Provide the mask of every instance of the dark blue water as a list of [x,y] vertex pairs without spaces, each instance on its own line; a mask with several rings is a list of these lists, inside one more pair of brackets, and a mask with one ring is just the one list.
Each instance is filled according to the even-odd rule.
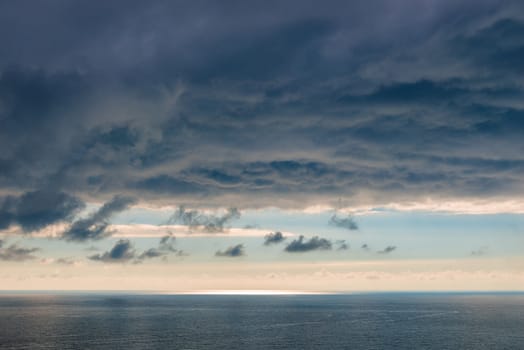
[[292,296],[220,296],[100,295],[0,295],[0,349],[440,349],[524,349],[524,294],[372,294],[368,295]]

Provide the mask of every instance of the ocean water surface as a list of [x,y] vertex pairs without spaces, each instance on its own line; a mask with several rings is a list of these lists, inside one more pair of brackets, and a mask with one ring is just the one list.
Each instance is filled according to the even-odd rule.
[[520,349],[524,349],[524,294],[508,293],[481,294],[400,293],[394,294],[242,296],[237,295],[161,295],[82,294],[72,295],[32,294],[0,294],[0,349],[7,349],[418,349]]

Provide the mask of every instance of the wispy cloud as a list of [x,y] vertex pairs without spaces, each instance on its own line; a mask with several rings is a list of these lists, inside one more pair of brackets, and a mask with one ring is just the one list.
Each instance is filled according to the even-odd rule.
[[337,245],[337,250],[348,250],[350,247],[346,240],[337,240],[335,243],[336,247]]
[[162,237],[161,237],[158,250],[171,252],[176,252],[175,246],[176,240],[175,236],[171,233],[170,233]]
[[211,233],[219,233],[224,232],[230,222],[236,219],[240,218],[241,212],[236,208],[230,208],[222,215],[205,214],[197,210],[187,210],[184,206],[180,206],[176,212],[169,218],[169,223],[174,223],[184,225],[192,230],[196,229]]
[[39,248],[27,248],[21,247],[16,244],[12,244],[4,248],[4,241],[0,240],[0,260],[6,261],[10,261],[19,262],[36,259],[36,255],[32,254],[40,250]]
[[166,255],[166,252],[164,252],[160,250],[157,248],[149,248],[138,255],[137,258],[139,260],[151,259],[153,258],[162,257]]
[[346,217],[342,217],[338,216],[335,212],[331,217],[329,221],[329,225],[350,230],[358,230],[359,227],[357,223],[351,215],[347,215]]
[[55,263],[61,265],[74,265],[78,263],[78,262],[76,259],[68,257],[62,257],[64,258],[59,258],[55,260]]
[[137,260],[141,261],[142,260],[151,259],[160,257],[165,258],[170,254],[173,254],[179,256],[183,255],[183,252],[175,248],[175,242],[176,240],[172,233],[170,233],[160,238],[159,242],[158,247],[150,248],[144,251],[137,256]]
[[387,254],[391,253],[397,249],[397,247],[395,246],[388,246],[383,249],[384,250],[377,251],[378,254]]
[[136,201],[134,198],[122,196],[115,196],[96,211],[91,214],[86,218],[75,221],[63,234],[62,238],[71,241],[83,242],[89,240],[97,240],[108,236],[112,233],[107,231],[109,225],[108,220],[115,214],[125,210]]

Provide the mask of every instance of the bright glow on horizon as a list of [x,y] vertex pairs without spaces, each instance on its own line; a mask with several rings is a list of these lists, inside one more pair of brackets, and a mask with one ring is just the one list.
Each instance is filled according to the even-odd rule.
[[202,290],[182,292],[167,292],[161,294],[172,294],[195,295],[312,295],[331,294],[335,294],[331,292],[320,292],[297,290],[245,290]]

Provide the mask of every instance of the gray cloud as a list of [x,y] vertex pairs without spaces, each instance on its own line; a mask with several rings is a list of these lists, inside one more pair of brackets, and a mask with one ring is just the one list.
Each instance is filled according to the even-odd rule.
[[387,254],[391,253],[397,249],[397,247],[395,246],[388,246],[382,250],[376,252],[379,254]]
[[482,256],[487,254],[488,252],[488,248],[487,246],[483,246],[475,250],[471,251],[471,255],[474,256]]
[[276,231],[268,234],[264,236],[264,245],[269,246],[267,245],[277,244],[284,241],[286,238],[280,231]]
[[138,255],[137,259],[140,260],[149,259],[153,258],[162,257],[166,255],[166,252],[162,251],[157,248],[150,248]]
[[358,227],[359,228],[357,223],[351,215],[347,215],[349,216],[343,218],[338,216],[335,212],[331,217],[329,221],[329,225],[350,230],[358,230]]
[[58,258],[55,262],[56,264],[65,265],[74,265],[76,262],[77,261],[73,259],[68,257],[64,257],[66,258]]
[[70,241],[77,241],[81,242],[89,240],[97,240],[108,236],[111,232],[107,232],[108,221],[113,215],[125,210],[136,201],[132,197],[115,196],[96,211],[91,214],[87,218],[78,220],[73,223],[70,228],[63,233],[63,238]]
[[363,244],[361,247],[361,249],[366,250],[364,251],[369,251],[370,249],[369,245],[367,244]]
[[7,196],[0,199],[0,230],[7,228],[13,224],[18,224],[26,232],[38,230],[50,225],[58,222],[71,220],[76,213],[84,207],[84,203],[75,197],[62,192],[58,192],[42,190],[33,191],[27,192],[19,196]]
[[12,244],[4,248],[3,245],[4,242],[0,240],[0,260],[6,261],[10,261],[19,262],[36,259],[36,256],[33,255],[34,252],[39,251],[39,248],[27,248],[21,247],[16,244]]
[[175,223],[187,226],[191,229],[197,229],[212,233],[224,232],[230,222],[240,217],[240,211],[235,208],[229,208],[225,214],[219,215],[220,216],[202,213],[197,210],[188,210],[184,207],[180,206],[177,211],[173,214],[169,220],[170,223]]
[[338,240],[334,243],[337,245],[337,250],[348,250],[350,247],[348,243],[344,240]]
[[171,252],[175,252],[177,251],[174,246],[175,246],[176,238],[171,233],[170,233],[162,237],[161,238],[159,244],[159,250],[164,251]]
[[225,251],[220,251],[220,250],[215,253],[215,256],[220,257],[240,257],[246,255],[245,253],[245,249],[243,244],[236,244],[238,245],[231,246],[224,250]]
[[96,254],[88,257],[89,259],[94,261],[109,262],[109,263],[116,262],[126,262],[130,261],[136,257],[136,252],[133,246],[129,240],[125,239],[119,239],[115,244],[111,250],[107,251],[102,254]]
[[294,240],[288,244],[285,248],[285,252],[296,253],[305,252],[317,250],[332,250],[332,244],[329,240],[315,236],[304,242],[304,236],[300,235],[299,238]]
[[[78,0],[71,6],[33,4],[30,12],[24,2],[0,3],[0,150],[0,188],[8,193],[27,193],[45,187],[80,198],[100,200],[119,193],[164,203],[176,200],[194,206],[222,207],[223,203],[233,203],[240,208],[265,206],[296,207],[327,203],[340,196],[351,204],[403,202],[428,198],[477,199],[520,198],[522,194],[524,90],[521,83],[524,22],[524,5],[518,1],[406,1],[394,5],[389,1],[328,1],[322,4],[272,1],[251,5],[219,6],[210,0],[197,4],[161,0],[153,4],[137,1],[115,1],[105,5]],[[0,225],[17,224],[11,206],[0,215]],[[27,232],[47,224],[47,220],[24,221]],[[84,20],[96,16],[96,23]]]
[[156,258],[160,257],[164,258],[170,254],[174,254],[180,256],[185,255],[182,251],[175,248],[175,237],[170,233],[162,237],[161,237],[159,242],[158,247],[150,248],[144,251],[137,256],[137,260],[140,261],[148,259]]
[[176,255],[174,256],[181,257],[186,257],[191,255],[187,252],[183,250],[179,249],[174,253]]

